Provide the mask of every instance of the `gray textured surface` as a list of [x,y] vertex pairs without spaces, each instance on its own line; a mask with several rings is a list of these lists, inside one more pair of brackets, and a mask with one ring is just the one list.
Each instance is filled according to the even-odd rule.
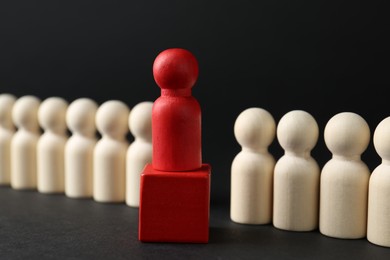
[[278,230],[271,225],[252,226],[235,224],[229,220],[229,208],[227,204],[211,205],[210,232],[210,242],[206,244],[142,243],[137,240],[138,216],[138,210],[122,204],[101,204],[89,199],[80,200],[70,199],[63,195],[49,195],[41,194],[35,191],[17,191],[7,187],[0,187],[0,259],[390,259],[390,248],[379,247],[370,243],[365,239],[353,240],[347,240],[335,239],[323,236],[318,231],[298,233]]

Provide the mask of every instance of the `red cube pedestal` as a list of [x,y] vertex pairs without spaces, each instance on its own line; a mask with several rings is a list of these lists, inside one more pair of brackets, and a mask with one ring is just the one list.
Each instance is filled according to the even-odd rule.
[[193,171],[177,172],[172,172],[160,171],[153,169],[152,164],[147,164],[141,176],[140,189],[139,224],[139,240],[145,242],[176,242],[199,243],[207,243],[209,238],[209,220],[210,198],[210,185],[211,167],[207,164],[203,164],[201,168]]

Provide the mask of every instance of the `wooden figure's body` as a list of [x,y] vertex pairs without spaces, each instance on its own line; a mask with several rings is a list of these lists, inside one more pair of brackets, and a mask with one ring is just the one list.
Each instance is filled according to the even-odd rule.
[[11,187],[14,189],[37,189],[37,143],[40,136],[40,131],[37,116],[38,118],[38,111],[40,104],[40,99],[34,96],[23,96],[16,100],[12,113],[13,122],[17,128],[17,131],[14,135],[11,142]]
[[375,129],[373,141],[377,152],[382,159],[382,163],[375,168],[370,177],[369,184],[368,207],[367,240],[374,244],[386,247],[390,247],[390,167],[390,116],[381,121]]
[[237,140],[242,147],[242,151],[237,154],[232,162],[231,171],[231,188],[230,217],[232,221],[242,224],[269,224],[272,220],[272,198],[273,172],[275,164],[275,159],[268,151],[268,147],[274,139],[275,135],[275,122],[271,114],[267,111],[261,108],[249,108],[240,113],[236,120],[234,127],[234,132]]
[[127,143],[125,140],[119,141],[106,137],[101,138],[95,146],[94,155],[94,199],[99,202],[125,202],[125,172]]
[[300,156],[286,154],[279,159],[275,167],[274,178],[274,210],[273,225],[280,229],[292,231],[311,231],[318,228],[319,188],[320,169],[316,161],[309,156],[299,155]]
[[139,223],[139,240],[145,242],[170,242],[193,243],[207,243],[209,238],[210,174],[211,170],[210,165],[202,164],[201,141],[201,113],[199,104],[191,95],[191,89],[197,80],[198,72],[198,64],[196,59],[189,51],[177,48],[162,51],[156,58],[153,65],[153,74],[156,82],[161,89],[161,97],[154,102],[152,113],[152,138],[153,148],[152,163],[146,165],[141,175],[140,190]]
[[72,135],[68,140],[65,147],[65,195],[71,198],[88,198],[92,197],[93,191],[93,156],[94,150],[97,140],[96,136],[95,117],[98,106],[96,102],[87,98],[79,98],[70,104],[67,111],[66,120],[68,127],[72,133]]
[[65,148],[65,192],[66,196],[73,198],[87,198],[92,197],[93,189],[93,154],[96,142],[96,138],[90,137],[86,137],[76,133],[71,136],[67,142]]
[[40,193],[60,193],[64,192],[64,150],[67,139],[66,130],[66,122],[65,120],[68,103],[63,99],[59,97],[50,97],[41,103],[38,113],[38,117],[39,123],[44,132],[41,136],[37,144],[37,188]]
[[10,181],[11,161],[10,157],[11,149],[11,141],[15,131],[15,127],[12,121],[12,112],[13,106],[16,100],[16,97],[10,94],[1,94],[0,97],[0,185],[10,185]]
[[361,159],[361,155],[368,146],[370,139],[370,130],[368,124],[361,116],[351,112],[343,112],[332,117],[328,122],[325,128],[324,134],[325,142],[328,148],[332,153],[332,159],[325,164],[321,172],[320,195],[320,222],[319,229],[322,234],[332,237],[346,239],[358,239],[366,236],[367,218],[368,185],[369,181],[370,173],[368,166]]
[[[201,149],[201,112],[199,104],[195,98],[191,96],[191,92],[185,92],[181,93],[170,89],[165,89],[160,97],[154,102],[153,111],[153,142],[157,148],[153,150],[153,165],[154,169],[165,171],[185,171],[198,169],[202,166]],[[180,122],[187,122],[179,127]]]
[[126,161],[126,205],[133,207],[139,207],[140,191],[140,180],[141,174],[146,165],[152,162],[152,112],[153,102],[144,101],[138,104],[133,108],[129,116],[129,129],[135,139],[128,147]]
[[110,100],[102,104],[98,109],[96,115],[96,123],[98,131],[101,133],[102,137],[97,143],[94,149],[93,168],[94,173],[93,180],[93,199],[98,202],[117,203],[124,202],[126,196],[125,192],[126,160],[126,154],[128,147],[128,143],[126,139],[126,134],[128,131],[128,119],[130,111],[126,104],[118,100]]
[[284,115],[280,120],[277,127],[277,138],[285,153],[276,163],[274,173],[274,193],[273,216],[273,225],[277,228],[292,231],[311,231],[318,228],[319,192],[320,174],[320,170],[319,166],[310,153],[318,141],[319,129],[315,120],[310,114],[305,111],[299,110],[293,110]]

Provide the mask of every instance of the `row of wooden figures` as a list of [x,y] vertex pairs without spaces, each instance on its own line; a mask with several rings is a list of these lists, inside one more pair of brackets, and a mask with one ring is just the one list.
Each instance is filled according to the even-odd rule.
[[[145,164],[151,162],[152,155],[151,118],[153,102],[147,101],[141,102],[131,109],[123,102],[118,100],[109,100],[100,105],[88,98],[79,98],[70,103],[59,97],[50,97],[42,101],[36,96],[28,95],[16,98],[13,94],[0,94],[0,185],[9,185],[14,189],[36,189],[40,192],[48,194],[57,193],[63,193],[72,198],[85,198],[90,197],[99,202],[123,202],[132,207],[139,207],[139,190],[140,174]],[[130,130],[135,140],[130,145],[126,137]],[[97,139],[97,131],[101,134],[101,138]],[[68,137],[68,128],[72,134]]]
[[[361,155],[368,147],[371,137],[369,126],[361,116],[352,112],[343,112],[335,115],[328,121],[324,130],[324,140],[333,157],[321,169],[310,153],[315,146],[319,135],[319,127],[312,115],[305,111],[295,110],[286,113],[277,124],[271,114],[262,108],[252,107],[241,112],[235,121],[234,132],[237,141],[242,147],[242,151],[235,156],[231,168],[231,203],[230,214],[232,221],[244,224],[265,224],[272,223],[276,228],[292,231],[310,231],[318,228],[321,233],[327,236],[344,239],[355,239],[366,238],[374,244],[390,248],[390,117],[383,119],[376,128],[373,137],[373,144],[382,161],[371,174],[368,167],[361,159]],[[276,137],[285,154],[277,161],[268,151],[268,147]]]

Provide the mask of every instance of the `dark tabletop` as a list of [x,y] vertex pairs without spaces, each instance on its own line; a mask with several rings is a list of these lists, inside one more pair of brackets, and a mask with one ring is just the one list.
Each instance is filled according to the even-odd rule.
[[390,249],[372,244],[365,239],[351,240],[336,239],[324,236],[317,231],[309,232],[291,232],[279,230],[270,225],[244,225],[233,223],[229,217],[229,205],[225,203],[211,203],[210,230],[210,240],[208,244],[146,243],[138,241],[138,209],[129,207],[125,204],[105,204],[96,202],[91,199],[71,199],[62,194],[52,195],[42,194],[36,191],[18,191],[8,187],[0,187],[0,259],[124,259],[390,259]]

